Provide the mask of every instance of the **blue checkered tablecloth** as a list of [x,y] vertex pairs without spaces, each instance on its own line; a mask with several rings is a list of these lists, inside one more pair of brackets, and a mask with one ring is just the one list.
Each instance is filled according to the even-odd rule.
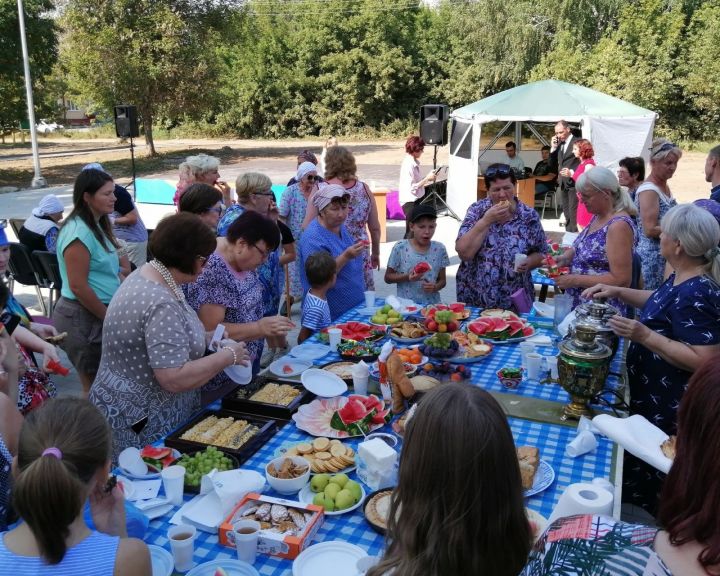
[[540,273],[537,268],[531,271],[531,279],[534,285],[535,284],[547,286],[555,286],[554,279],[548,277]]
[[[541,383],[524,380],[516,390],[509,390],[503,387],[496,375],[497,371],[504,367],[518,368],[522,365],[519,343],[495,345],[492,353],[480,362],[465,365],[471,369],[471,377],[470,382],[489,391],[505,393],[566,404],[571,400],[569,395],[558,383]],[[610,373],[605,385],[605,392],[601,395],[601,404],[591,404],[592,408],[607,409],[607,403],[617,404],[618,396],[622,397],[624,393],[623,366],[622,352],[624,348],[622,342],[611,364]],[[538,346],[537,351],[544,356],[558,355],[557,345],[559,338],[552,328],[552,321],[546,318],[530,317],[529,320],[535,325],[537,335],[546,335],[552,339],[552,345]],[[369,322],[369,316],[359,312],[360,307],[356,307],[341,316],[335,323],[352,321]],[[331,352],[314,362],[317,366],[342,360],[336,352]],[[478,308],[471,308],[471,319],[480,315]],[[319,337],[315,336],[310,342],[317,342]],[[398,343],[399,348],[404,346]]]
[[[513,418],[508,418],[516,445],[538,446],[542,458],[553,468],[555,475],[553,483],[544,491],[527,499],[527,506],[547,518],[567,486],[573,483],[590,481],[594,478],[610,478],[614,455],[613,444],[604,437],[598,437],[598,446],[592,453],[573,459],[564,455],[565,446],[575,436],[575,429],[566,426],[534,422]],[[313,542],[343,540],[359,546],[372,555],[381,555],[384,545],[384,537],[373,531],[365,520],[361,508],[346,514],[326,518]],[[286,425],[251,458],[243,465],[244,469],[255,470],[264,474],[264,467],[276,454],[279,449],[312,438],[291,423]],[[235,551],[219,544],[217,535],[198,531],[194,560],[199,563],[218,558],[235,558]],[[150,522],[144,541],[170,550],[167,533],[172,512]],[[261,575],[278,576],[291,573],[292,561],[259,554],[255,566]],[[272,496],[281,496],[268,488],[265,493]],[[348,440],[355,448],[360,440]],[[388,425],[384,431],[392,432]],[[354,472],[349,475],[357,480]],[[367,494],[369,489],[364,485]]]

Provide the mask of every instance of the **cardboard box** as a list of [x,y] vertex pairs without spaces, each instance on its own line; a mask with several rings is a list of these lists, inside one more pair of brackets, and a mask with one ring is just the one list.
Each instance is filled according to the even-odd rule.
[[258,552],[292,560],[298,556],[303,550],[309,546],[323,522],[324,516],[324,509],[316,505],[262,495],[250,492],[233,510],[229,516],[222,522],[219,528],[219,540],[222,545],[235,548],[232,534],[233,528],[233,523],[241,519],[256,519],[253,517],[242,518],[243,513],[252,506],[259,506],[263,504],[277,504],[294,509],[304,514],[312,514],[302,531],[296,535],[283,534],[265,529],[261,530],[258,542]]

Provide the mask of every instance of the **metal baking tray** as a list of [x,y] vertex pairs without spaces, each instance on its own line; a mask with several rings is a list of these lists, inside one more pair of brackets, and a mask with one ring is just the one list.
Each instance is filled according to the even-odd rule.
[[[257,375],[247,386],[240,386],[229,393],[222,398],[222,408],[228,410],[251,414],[255,414],[279,420],[289,421],[300,405],[308,403],[315,399],[315,395],[304,388],[302,384],[293,380],[288,380],[265,374]],[[301,393],[287,405],[274,404],[250,400],[250,397],[268,383],[275,383],[292,386]]]

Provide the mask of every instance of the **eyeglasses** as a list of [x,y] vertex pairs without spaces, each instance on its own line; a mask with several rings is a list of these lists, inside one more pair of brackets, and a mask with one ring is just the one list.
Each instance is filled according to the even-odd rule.
[[508,178],[512,174],[512,170],[510,166],[505,164],[498,164],[487,169],[484,174],[487,178],[492,178],[496,177],[503,178]]
[[658,150],[653,153],[652,153],[651,157],[654,157],[659,154],[663,152],[671,150],[677,147],[676,146],[675,144],[671,142],[667,142],[661,146]]
[[273,192],[270,189],[269,191],[263,192],[254,192],[251,194],[258,196],[265,196],[267,197],[274,196]]
[[255,244],[250,245],[255,248],[260,254],[263,262],[267,261],[269,257],[270,253],[269,251],[265,251]]
[[221,216],[225,212],[226,208],[223,206],[216,206],[211,208],[206,212],[214,212]]
[[208,258],[200,255],[197,255],[196,258],[200,260],[201,266],[201,267],[205,267],[206,263],[207,265]]
[[320,179],[320,177],[316,175],[309,174],[305,176],[305,178],[308,182],[319,181]]

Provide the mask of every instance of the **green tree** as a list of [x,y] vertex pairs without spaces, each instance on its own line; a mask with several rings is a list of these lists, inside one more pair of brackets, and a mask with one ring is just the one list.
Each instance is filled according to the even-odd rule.
[[219,69],[215,47],[223,38],[225,18],[232,3],[221,0],[69,0],[62,17],[65,33],[62,45],[62,60],[68,71],[68,81],[73,92],[82,98],[98,102],[109,110],[121,103],[134,104],[138,107],[150,155],[155,155],[152,127],[156,117],[177,118],[201,115],[212,105],[219,83]]
[[[0,0],[0,129],[4,130],[17,127],[20,120],[27,118],[27,112],[24,77],[17,4],[16,0]],[[57,58],[57,32],[54,21],[50,15],[53,5],[52,0],[24,0],[26,35],[36,111],[39,117],[52,113],[54,109],[53,97],[44,87],[44,82]]]

